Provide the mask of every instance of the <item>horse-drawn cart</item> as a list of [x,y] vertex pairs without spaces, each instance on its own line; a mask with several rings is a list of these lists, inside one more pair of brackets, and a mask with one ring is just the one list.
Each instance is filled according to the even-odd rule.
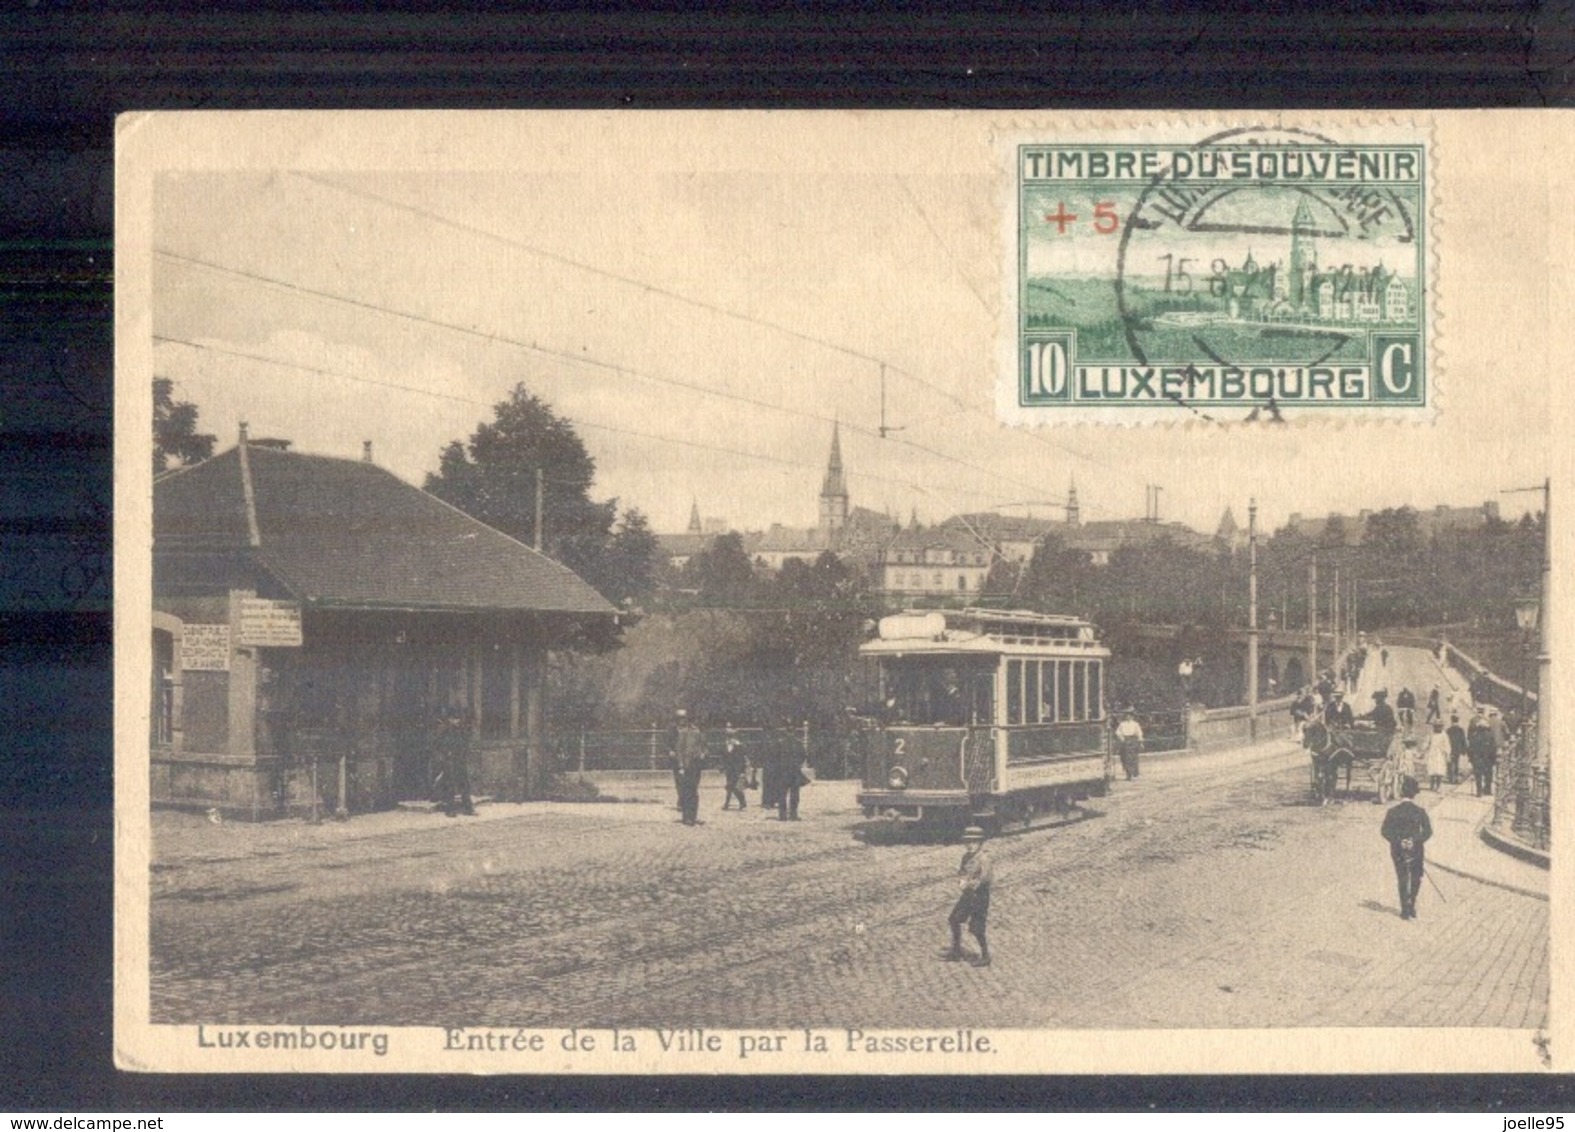
[[1353,772],[1359,769],[1373,782],[1379,803],[1397,797],[1401,778],[1409,771],[1410,753],[1406,748],[1413,743],[1402,731],[1381,729],[1362,720],[1348,726],[1328,726],[1314,719],[1305,726],[1302,740],[1311,757],[1311,787],[1314,797],[1325,804],[1334,797],[1343,771],[1344,791],[1349,794]]

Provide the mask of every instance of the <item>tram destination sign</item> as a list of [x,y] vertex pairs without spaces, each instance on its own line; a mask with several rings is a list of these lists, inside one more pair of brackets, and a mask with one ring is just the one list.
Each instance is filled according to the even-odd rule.
[[237,644],[244,647],[298,647],[302,646],[301,612],[298,603],[254,598],[242,598],[239,603],[237,622]]

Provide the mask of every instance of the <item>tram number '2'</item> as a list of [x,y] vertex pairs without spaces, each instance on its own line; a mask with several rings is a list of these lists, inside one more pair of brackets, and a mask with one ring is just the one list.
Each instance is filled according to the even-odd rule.
[[905,751],[905,737],[894,737],[894,756],[900,757],[904,755]]
[[1029,381],[1029,396],[1046,396],[1059,397],[1065,392],[1068,375],[1068,358],[1065,344],[1060,341],[1040,341],[1028,343]]

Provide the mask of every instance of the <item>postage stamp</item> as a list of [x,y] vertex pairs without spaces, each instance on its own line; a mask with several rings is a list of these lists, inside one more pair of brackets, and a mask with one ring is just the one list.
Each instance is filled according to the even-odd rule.
[[1188,143],[1111,137],[1017,143],[1013,154],[1015,261],[1009,266],[1013,364],[1001,366],[1014,420],[1035,422],[1221,420],[1298,417],[1308,413],[1424,417],[1433,406],[1430,356],[1429,149],[1422,134],[1395,128],[1351,141],[1300,128],[1231,128]]

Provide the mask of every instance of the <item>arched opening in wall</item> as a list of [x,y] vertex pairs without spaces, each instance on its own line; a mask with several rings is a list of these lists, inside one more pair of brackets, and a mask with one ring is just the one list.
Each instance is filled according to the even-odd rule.
[[152,632],[152,668],[150,741],[154,747],[169,749],[173,747],[175,728],[175,648],[174,635],[170,631],[154,628]]
[[1306,675],[1301,660],[1295,656],[1287,661],[1284,671],[1284,683],[1286,691],[1292,691],[1302,688],[1307,682]]

